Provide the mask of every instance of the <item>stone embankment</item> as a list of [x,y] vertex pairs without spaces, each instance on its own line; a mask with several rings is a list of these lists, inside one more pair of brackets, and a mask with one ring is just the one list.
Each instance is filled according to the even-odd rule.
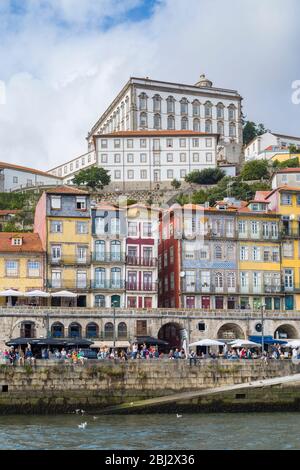
[[[221,360],[204,360],[198,365],[190,365],[185,361],[130,361],[126,363],[114,364],[109,361],[89,362],[83,366],[79,365],[52,363],[48,361],[39,361],[36,367],[27,366],[23,367],[0,366],[0,414],[17,413],[62,413],[73,412],[77,407],[92,413],[101,412],[110,406],[178,393],[209,389],[232,384],[240,384],[253,381],[286,376],[300,372],[300,367],[287,360],[265,364],[260,361],[241,361],[233,362]],[[203,396],[195,399],[151,409],[151,412],[182,410],[207,411],[268,410],[287,409],[300,410],[300,383],[286,386],[276,386],[245,390],[240,393],[228,392],[214,396]]]

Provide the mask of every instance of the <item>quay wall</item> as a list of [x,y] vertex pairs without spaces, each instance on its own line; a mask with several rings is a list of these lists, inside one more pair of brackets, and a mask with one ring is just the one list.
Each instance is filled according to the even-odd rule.
[[[50,361],[38,361],[37,366],[16,367],[0,365],[0,414],[27,413],[45,414],[50,413],[73,413],[76,408],[84,409],[88,413],[100,412],[110,406],[179,393],[212,388],[224,385],[237,384],[270,378],[300,373],[300,366],[292,364],[289,360],[271,361],[267,365],[260,360],[248,361],[202,360],[199,364],[190,366],[187,361],[154,361],[131,361],[115,364],[109,361],[97,362],[92,361],[84,365],[63,364]],[[152,413],[178,410],[213,411],[238,411],[251,409],[262,410],[291,409],[300,411],[300,383],[289,386],[263,387],[239,393],[233,392],[198,398],[198,399],[150,409]]]

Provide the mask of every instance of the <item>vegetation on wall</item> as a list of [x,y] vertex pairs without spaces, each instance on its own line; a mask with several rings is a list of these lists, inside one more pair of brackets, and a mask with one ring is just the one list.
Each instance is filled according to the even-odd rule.
[[199,170],[195,170],[191,172],[185,177],[185,181],[189,183],[193,183],[206,185],[210,185],[215,184],[219,181],[225,176],[225,172],[219,168],[208,168],[200,171]]

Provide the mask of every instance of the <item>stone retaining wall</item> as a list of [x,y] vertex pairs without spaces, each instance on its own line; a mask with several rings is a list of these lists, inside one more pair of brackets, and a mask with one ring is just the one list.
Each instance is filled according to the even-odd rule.
[[[108,406],[187,391],[198,390],[226,385],[243,383],[262,379],[288,375],[300,372],[300,366],[293,365],[290,361],[271,362],[267,365],[259,361],[240,361],[234,362],[219,360],[215,361],[203,360],[199,365],[191,366],[185,361],[129,361],[128,363],[114,364],[108,361],[100,362],[92,361],[83,366],[39,361],[37,367],[33,368],[29,366],[21,367],[0,366],[0,414],[11,413],[52,413],[73,412],[78,407],[94,413]],[[289,406],[296,401],[300,403],[300,387],[285,388],[285,395],[281,387],[259,390],[253,390],[239,399],[227,392],[222,397],[202,398],[181,405],[187,407],[195,407],[202,410],[214,408],[214,403],[226,409],[231,406],[260,403],[280,405],[288,398]],[[281,404],[280,397],[285,397]]]

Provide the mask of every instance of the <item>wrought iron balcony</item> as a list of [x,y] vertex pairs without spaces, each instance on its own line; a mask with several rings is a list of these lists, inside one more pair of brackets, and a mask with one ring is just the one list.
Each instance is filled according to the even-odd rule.
[[300,238],[300,230],[299,228],[295,228],[293,229],[283,229],[282,234],[282,238]]
[[107,280],[95,280],[91,281],[91,287],[92,289],[107,290],[124,290],[125,288],[125,281],[123,280],[115,280],[109,279]]
[[128,291],[147,292],[157,292],[158,288],[158,283],[146,283],[130,282],[126,282],[126,290]]
[[116,253],[110,252],[100,253],[94,252],[92,256],[92,258],[93,262],[106,263],[124,263],[125,261],[125,254],[123,253]]
[[158,262],[157,258],[149,257],[142,257],[126,255],[126,264],[132,266],[154,267],[156,267]]
[[81,257],[74,255],[67,256],[63,256],[55,258],[51,256],[49,257],[49,261],[50,265],[54,266],[75,265],[90,265],[91,261],[91,257],[88,253],[85,257]]
[[55,290],[88,290],[89,288],[89,281],[87,280],[86,282],[77,280],[69,281],[64,280],[58,281],[52,280],[48,280],[46,283],[47,288]]

